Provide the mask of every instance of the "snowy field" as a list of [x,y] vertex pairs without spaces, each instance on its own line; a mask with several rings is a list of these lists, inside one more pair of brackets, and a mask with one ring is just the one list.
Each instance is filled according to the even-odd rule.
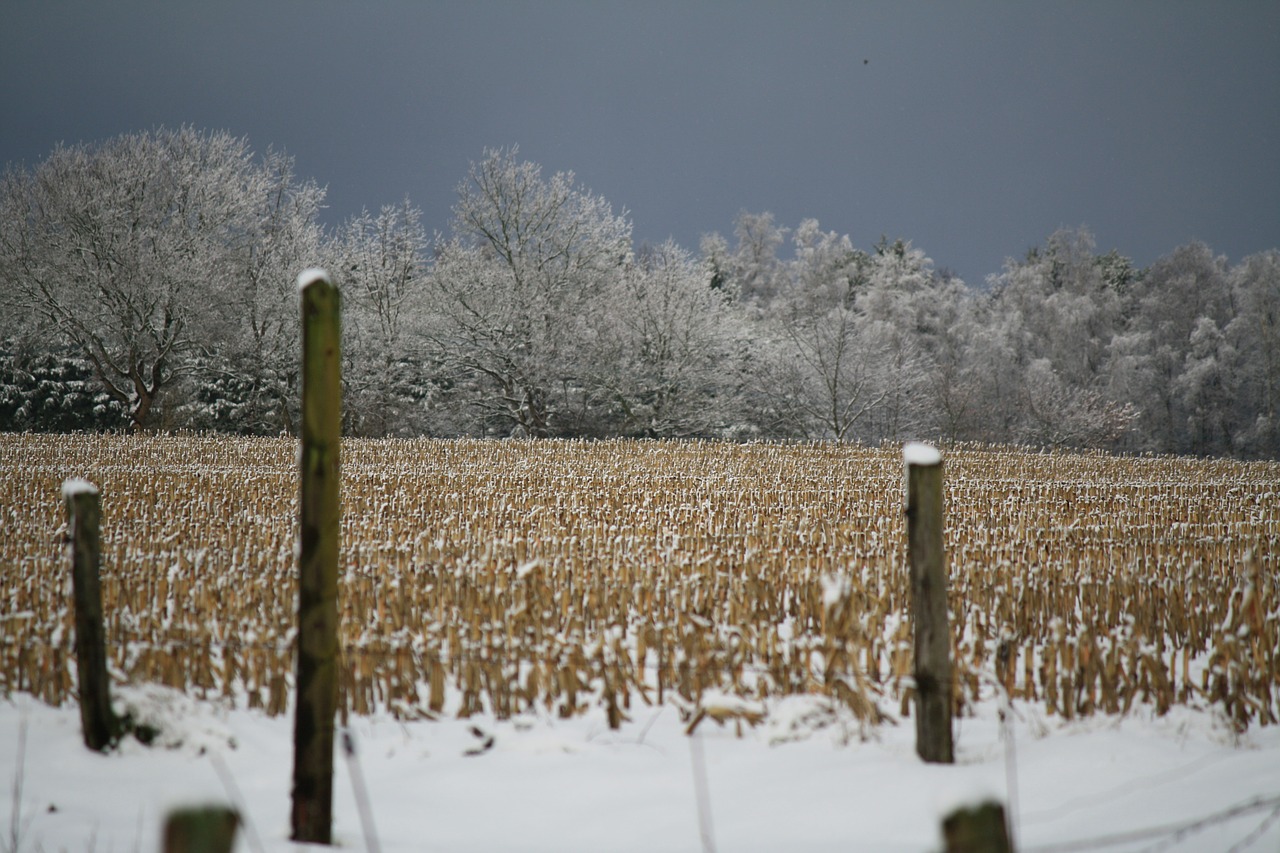
[[[924,765],[915,754],[914,720],[896,717],[910,678],[901,453],[895,448],[619,442],[344,442],[344,682],[351,722],[358,760],[336,756],[334,835],[340,849],[403,851],[939,851],[942,815],[990,796],[1005,804],[1019,851],[1280,851],[1280,725],[1262,726],[1276,711],[1278,467],[1267,463],[958,449],[948,456],[949,587],[963,717],[955,721],[957,766]],[[293,440],[134,436],[8,436],[0,440],[0,506],[12,507],[0,543],[0,851],[155,851],[166,814],[178,805],[231,804],[245,816],[240,851],[291,851],[292,714],[288,710],[292,665],[296,445]],[[104,598],[119,709],[163,733],[151,748],[130,740],[105,757],[84,749],[74,699],[60,485],[70,475],[94,481],[106,499]],[[738,696],[765,696],[755,729],[704,721],[690,738],[678,702],[695,701],[707,712]],[[610,731],[605,708],[629,703],[630,721]],[[1002,724],[996,685],[1018,699]],[[367,789],[372,821],[362,821],[357,792]],[[1239,735],[1224,715],[1252,724]]]
[[[867,732],[825,710],[821,698],[805,697],[770,702],[768,721],[740,736],[707,720],[690,739],[675,707],[633,709],[632,722],[610,732],[601,709],[572,720],[526,717],[500,723],[488,718],[402,723],[388,717],[351,718],[358,762],[335,757],[335,844],[344,849],[367,849],[355,791],[361,777],[368,788],[375,840],[383,851],[420,851],[924,851],[941,849],[939,818],[956,805],[991,795],[1009,804],[1019,850],[1206,851],[1280,850],[1280,727],[1254,727],[1238,738],[1210,713],[1178,707],[1162,718],[1142,706],[1125,718],[1096,717],[1076,724],[1042,716],[1037,705],[1016,705],[1010,736],[1003,736],[996,703],[982,702],[971,716],[956,721],[957,766],[924,765],[914,754],[914,726],[909,718]],[[247,819],[236,850],[288,851],[303,847],[289,842],[292,715],[276,717],[196,701],[160,687],[117,696],[162,725],[168,745],[144,747],[132,740],[105,757],[83,749],[76,707],[50,708],[20,693],[0,702],[0,769],[4,775],[1,850],[42,851],[143,851],[157,849],[164,814],[175,805],[236,803]],[[711,836],[704,839],[696,793],[703,777],[710,806],[702,814]]]

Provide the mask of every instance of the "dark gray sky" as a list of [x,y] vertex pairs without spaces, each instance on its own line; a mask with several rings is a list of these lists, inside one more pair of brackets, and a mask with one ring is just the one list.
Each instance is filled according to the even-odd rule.
[[548,173],[565,170],[632,216],[636,241],[676,240],[694,251],[703,232],[730,234],[738,210],[769,211],[785,226],[811,216],[867,249],[882,235],[906,238],[974,285],[1061,226],[1088,225],[1102,252],[1114,247],[1142,265],[1195,238],[1233,260],[1280,243],[1280,4],[1271,0],[1008,2],[649,2],[515,2],[298,0],[291,2],[134,2],[7,0],[0,12],[0,162],[35,165],[59,142],[97,141],[122,132],[186,124],[245,135],[257,151],[272,147],[294,154],[299,173],[329,186],[329,222],[408,197],[424,211],[427,229],[446,231],[457,186],[485,148],[514,145]]

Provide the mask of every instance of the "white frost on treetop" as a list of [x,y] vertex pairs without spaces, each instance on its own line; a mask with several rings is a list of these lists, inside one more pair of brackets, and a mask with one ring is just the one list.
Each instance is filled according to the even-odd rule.
[[297,286],[300,291],[305,289],[312,284],[318,281],[323,281],[327,283],[331,283],[328,273],[325,269],[317,267],[304,269],[297,277]]
[[64,499],[83,493],[98,494],[99,490],[97,486],[88,480],[81,478],[67,478],[62,485],[62,495]]
[[940,464],[942,460],[941,453],[932,445],[919,442],[909,442],[903,446],[903,458],[906,465],[911,466],[931,466]]

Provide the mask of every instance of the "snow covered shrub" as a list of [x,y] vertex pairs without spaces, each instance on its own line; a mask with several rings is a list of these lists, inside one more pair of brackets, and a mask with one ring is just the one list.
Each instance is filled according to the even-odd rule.
[[0,431],[61,432],[120,429],[128,423],[127,406],[109,395],[96,379],[88,362],[68,352],[48,352],[25,357],[0,349]]

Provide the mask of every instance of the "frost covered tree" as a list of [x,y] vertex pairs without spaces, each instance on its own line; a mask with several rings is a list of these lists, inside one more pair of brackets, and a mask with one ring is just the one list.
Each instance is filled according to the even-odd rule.
[[641,249],[636,260],[613,280],[613,291],[604,299],[588,375],[593,394],[607,407],[607,417],[600,423],[612,432],[653,437],[724,435],[733,431],[745,363],[745,332],[739,308],[723,289],[713,286],[714,270],[669,240],[659,246]]
[[[754,297],[743,301],[753,317],[752,375],[746,402],[763,434],[868,441],[937,434],[944,423],[958,422],[969,403],[964,399],[971,389],[957,322],[967,297],[963,282],[934,270],[930,259],[908,242],[881,240],[872,254],[855,248],[847,235],[824,231],[815,219],[805,220],[793,231],[775,226],[767,214],[740,219],[739,247],[731,252],[720,238],[703,239],[704,256],[732,293],[741,291],[746,267],[758,281],[768,279],[769,287],[753,286]],[[778,239],[791,233],[791,255],[784,260],[777,256]],[[941,394],[958,414],[946,418],[936,412]]]
[[1236,371],[1238,355],[1214,320],[1208,317],[1200,317],[1192,331],[1183,368],[1173,384],[1173,390],[1185,415],[1187,449],[1196,454],[1221,454],[1230,452],[1233,434],[1236,430],[1238,375]]
[[358,434],[376,436],[417,434],[427,429],[426,409],[432,398],[430,369],[424,362],[420,341],[422,317],[425,311],[429,242],[421,221],[421,212],[406,200],[397,206],[384,206],[375,217],[366,210],[343,225],[332,252],[343,297],[346,398],[345,413],[351,430]]
[[768,430],[808,438],[830,437],[842,442],[859,436],[855,430],[887,396],[888,353],[879,349],[866,316],[854,306],[869,262],[865,254],[854,249],[848,236],[822,231],[816,220],[805,220],[793,235],[794,257],[777,277],[783,281],[763,318],[763,326],[771,332],[763,337],[764,349],[756,377],[755,398]]
[[982,394],[985,378],[978,357],[984,341],[991,333],[983,321],[985,294],[969,290],[961,279],[944,271],[937,271],[931,289],[932,297],[922,308],[917,327],[918,340],[928,364],[925,393],[930,408],[925,435],[935,433],[948,441],[983,439],[981,425],[987,415]]
[[737,242],[732,248],[721,234],[713,233],[703,236],[700,246],[702,258],[712,271],[712,286],[716,289],[724,290],[745,303],[759,305],[767,305],[772,302],[780,288],[785,285],[787,273],[784,262],[777,254],[784,245],[788,229],[776,225],[770,212],[755,213],[741,211],[735,219],[734,235]]
[[944,431],[957,438],[994,442],[1014,442],[1020,440],[1024,408],[1025,372],[1029,366],[1022,344],[1021,314],[1009,311],[996,293],[976,293],[968,300],[966,316],[960,321],[960,333],[965,336],[960,359],[961,367],[957,372],[969,383],[951,407],[943,426]]
[[1192,348],[1192,336],[1201,319],[1209,319],[1220,330],[1230,322],[1232,312],[1227,259],[1215,256],[1208,246],[1197,242],[1176,248],[1146,269],[1130,295],[1126,321],[1121,325],[1109,348],[1108,360],[1104,369],[1110,396],[1131,403],[1138,411],[1134,432],[1143,439],[1143,448],[1187,453],[1193,447],[1186,393],[1179,388],[1179,378],[1187,367]]
[[1056,372],[1048,358],[1038,358],[1027,367],[1025,378],[1024,412],[1015,435],[1017,442],[1050,447],[1109,447],[1118,442],[1130,428],[1135,414],[1132,406],[1110,400],[1100,392],[1072,385]]
[[314,181],[302,181],[295,175],[292,158],[271,151],[263,157],[254,184],[244,188],[253,195],[253,213],[225,262],[233,274],[223,289],[223,298],[213,303],[214,317],[198,353],[183,412],[190,425],[253,434],[295,432],[299,394],[298,377],[300,354],[298,328],[298,301],[295,282],[298,271],[319,264],[330,266],[328,242],[317,220],[326,194]]
[[754,300],[764,303],[771,301],[781,283],[782,265],[777,256],[778,249],[785,243],[787,229],[775,225],[771,212],[751,213],[744,211],[738,215],[735,224],[735,233],[738,243],[731,259],[731,276],[736,280],[736,290],[739,298],[750,301]]
[[827,438],[843,441],[869,437],[871,429],[867,424],[889,397],[893,371],[892,354],[883,337],[855,310],[839,304],[820,313],[783,315],[777,321],[783,335],[771,342],[771,350],[757,378],[757,394],[770,431],[812,439]]
[[820,311],[835,306],[853,307],[856,299],[866,286],[872,261],[867,253],[854,248],[848,235],[841,235],[834,231],[823,231],[817,219],[805,219],[795,230],[792,238],[793,256],[783,267],[785,292],[780,294],[793,307],[803,310],[808,306]]
[[[1106,266],[1097,259],[1093,237],[1086,229],[1061,229],[1050,236],[1044,248],[1033,248],[1023,262],[1009,262],[994,284],[1006,309],[1019,314],[1024,349],[1030,360],[1046,358],[1065,382],[1077,387],[1088,387],[1100,373],[1108,344],[1115,333],[1122,310],[1120,295],[1105,275]],[[1114,265],[1116,261],[1109,259],[1106,265]]]
[[[188,127],[119,136],[99,145],[60,146],[32,171],[9,169],[0,182],[0,270],[10,289],[10,298],[85,357],[106,394],[125,408],[134,429],[158,425],[162,406],[170,414],[187,401],[163,397],[205,367],[228,372],[222,345],[240,324],[246,280],[257,262],[272,266],[263,256],[262,236],[276,199],[292,198],[298,190],[285,158],[257,161],[245,141],[222,132],[207,133]],[[318,190],[306,190],[318,206]]]
[[1044,444],[1206,454],[1275,455],[1278,449],[1274,417],[1280,346],[1276,334],[1276,305],[1280,287],[1280,262],[1275,251],[1255,255],[1233,268],[1201,242],[1178,247],[1143,271],[1115,251],[1097,256],[1088,231],[1058,231],[1020,262],[1010,261],[994,280],[991,296],[977,301],[981,316],[974,327],[970,360],[988,419],[979,431],[983,438]]
[[873,341],[889,369],[881,404],[872,413],[869,438],[896,440],[936,434],[939,428],[935,392],[939,389],[936,358],[942,351],[961,283],[935,271],[932,260],[908,241],[898,240],[890,242],[882,238],[869,261],[866,286],[858,293],[857,305],[867,325],[867,338]]
[[632,259],[630,223],[624,214],[615,214],[608,202],[578,185],[572,173],[562,172],[545,179],[538,164],[520,160],[514,149],[487,151],[483,160],[472,165],[455,207],[451,239],[438,244],[430,283],[432,317],[426,332],[453,377],[455,395],[475,411],[481,431],[536,436],[580,433],[588,427],[598,404],[589,383],[590,354],[600,333],[592,320]]
[[[1280,252],[1273,250],[1251,256],[1224,274],[1227,293],[1216,293],[1202,304],[1187,339],[1181,367],[1170,386],[1172,408],[1182,417],[1174,424],[1184,431],[1177,435],[1180,450],[1211,455],[1278,456],[1276,425],[1276,404],[1280,386],[1280,283]],[[1183,344],[1178,338],[1163,344],[1171,351]]]
[[996,440],[1075,446],[1114,446],[1125,434],[1136,412],[1126,400],[1113,398],[1104,374],[1108,360],[1114,357],[1114,343],[1125,313],[1125,296],[1116,283],[1124,279],[1125,261],[1113,253],[1098,259],[1092,235],[1086,229],[1063,229],[1051,235],[1044,248],[1033,248],[1022,261],[1009,260],[1001,274],[992,278],[991,328],[999,333],[982,339],[987,351],[977,356],[986,363],[986,405],[992,420],[986,432]]
[[1237,399],[1241,409],[1237,430],[1233,437],[1233,450],[1251,456],[1280,458],[1280,250],[1273,249],[1247,257],[1230,272],[1234,315],[1224,330],[1225,340],[1239,356],[1235,380]]

